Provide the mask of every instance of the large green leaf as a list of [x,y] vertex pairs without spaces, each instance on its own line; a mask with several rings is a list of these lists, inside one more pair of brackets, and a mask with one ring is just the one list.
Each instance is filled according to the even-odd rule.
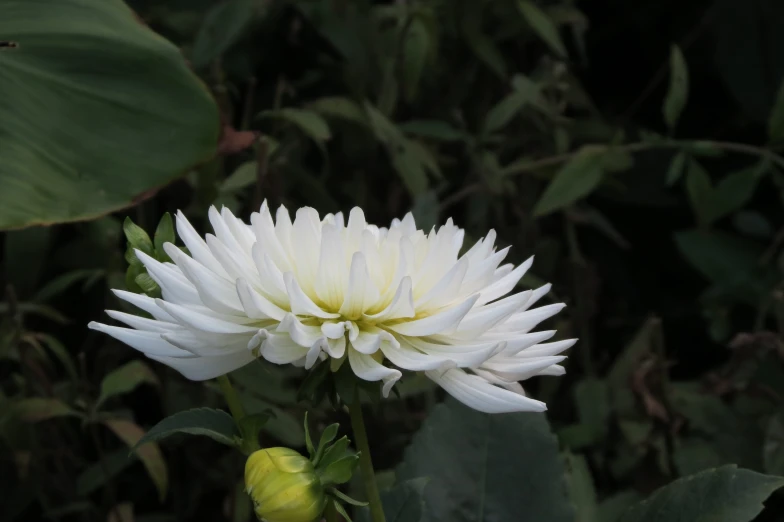
[[656,491],[652,496],[628,510],[622,518],[620,522],[747,522],[755,518],[763,509],[763,501],[774,491],[784,484],[784,479],[738,468],[734,464],[705,471],[694,475],[680,479]]
[[188,68],[177,48],[155,34],[136,19],[134,14],[121,0],[3,0],[0,28],[2,38],[19,44],[0,55],[0,229],[92,218],[133,204],[215,154],[219,131],[217,108],[208,91]]
[[137,387],[146,383],[158,386],[159,382],[157,377],[147,365],[141,361],[136,360],[128,363],[114,370],[105,376],[101,383],[101,390],[99,398],[96,405],[96,409],[105,401],[111,397],[131,392]]
[[535,206],[533,212],[535,216],[542,216],[563,208],[590,194],[601,182],[604,174],[602,163],[602,150],[587,146],[582,149],[565,165],[560,169],[548,186]]
[[446,403],[435,407],[406,452],[397,477],[402,480],[426,476],[431,479],[424,491],[425,520],[429,522],[500,522],[513,520],[519,522],[570,522],[574,520],[573,510],[566,495],[565,473],[557,448],[557,443],[544,416],[536,413],[490,415],[474,411],[450,399]]
[[234,446],[237,442],[240,434],[232,417],[224,411],[207,408],[197,408],[174,414],[164,419],[154,426],[141,438],[135,444],[136,448],[150,442],[156,441],[178,433],[207,436],[221,443]]
[[[396,485],[390,489],[381,492],[381,496],[386,522],[421,522],[424,508],[423,491],[428,482],[427,478],[418,478],[406,481]],[[371,522],[370,510],[365,507],[357,510],[354,518],[355,522]]]

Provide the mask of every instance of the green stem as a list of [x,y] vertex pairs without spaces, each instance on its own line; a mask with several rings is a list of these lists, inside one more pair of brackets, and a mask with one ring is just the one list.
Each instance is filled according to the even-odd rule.
[[217,378],[221,390],[228,405],[230,411],[236,423],[239,423],[240,420],[245,417],[245,413],[238,395],[230,382],[228,375],[222,375]]
[[358,390],[355,393],[355,400],[349,409],[352,428],[356,444],[360,452],[360,466],[362,477],[364,483],[372,521],[375,522],[386,522],[378,488],[375,477],[365,425]]

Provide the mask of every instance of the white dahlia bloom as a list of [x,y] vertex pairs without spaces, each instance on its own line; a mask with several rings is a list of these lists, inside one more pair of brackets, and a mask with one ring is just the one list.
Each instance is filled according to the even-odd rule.
[[354,207],[345,223],[342,213],[321,217],[313,208],[299,208],[293,223],[286,208],[279,207],[274,222],[266,203],[247,225],[227,210],[210,209],[209,218],[215,232],[202,239],[181,212],[177,214],[176,227],[191,256],[169,243],[164,248],[174,263],[162,263],[137,250],[136,254],[162,290],[162,300],[115,289],[115,295],[152,315],[153,320],[117,311],[107,313],[130,329],[92,322],[89,327],[106,333],[197,381],[228,373],[260,357],[274,364],[293,364],[310,368],[320,359],[346,360],[358,378],[368,381],[381,381],[385,397],[404,370],[421,371],[465,405],[487,413],[546,410],[545,404],[525,396],[518,382],[536,375],[563,375],[562,352],[574,344],[575,340],[544,343],[555,331],[532,332],[533,328],[565,307],[561,303],[532,308],[549,290],[551,285],[509,295],[532,264],[532,258],[517,267],[502,263],[509,249],[495,250],[493,230],[460,257],[465,232],[450,221],[427,233],[417,229],[411,213],[384,229],[366,223],[362,210]]

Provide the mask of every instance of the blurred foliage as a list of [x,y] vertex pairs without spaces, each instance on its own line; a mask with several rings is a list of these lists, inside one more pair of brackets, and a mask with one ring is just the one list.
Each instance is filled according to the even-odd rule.
[[[406,506],[412,519],[445,507],[443,485],[425,485],[416,478],[440,463],[434,442],[416,431],[424,419],[438,432],[489,430],[488,422],[510,424],[494,433],[512,453],[484,455],[503,463],[482,506],[531,486],[532,469],[549,480],[566,470],[565,486],[579,522],[658,520],[656,510],[740,483],[751,504],[735,505],[726,493],[725,520],[750,520],[779,483],[760,474],[784,475],[784,158],[784,4],[776,0],[731,1],[499,0],[133,0],[128,3],[144,24],[175,44],[216,100],[209,103],[175,51],[138,25],[110,16],[112,31],[69,11],[17,25],[12,17],[0,21],[0,38],[20,41],[18,48],[0,51],[0,226],[5,228],[94,217],[135,203],[124,231],[155,255],[174,230],[160,217],[181,208],[199,230],[206,230],[206,208],[222,204],[245,218],[262,203],[313,206],[323,213],[363,206],[370,222],[384,223],[411,210],[425,230],[451,216],[472,241],[494,228],[517,262],[535,253],[534,271],[522,283],[554,282],[555,298],[571,305],[555,325],[563,337],[579,337],[562,379],[543,378],[526,383],[537,398],[547,401],[557,446],[537,420],[456,415],[426,378],[410,376],[391,400],[372,404],[371,438],[376,466],[393,471],[382,475],[390,505],[420,493],[428,503]],[[210,439],[232,442],[217,384],[188,382],[164,366],[147,364],[131,349],[85,328],[107,308],[125,309],[108,288],[155,291],[132,254],[124,258],[123,213],[78,223],[10,231],[2,234],[4,295],[0,304],[0,477],[0,520],[126,521],[249,520],[252,510],[239,482],[242,457]],[[296,395],[304,376],[296,369],[256,363],[231,374],[249,414],[270,414],[261,442],[304,448],[303,414],[307,410],[319,428],[348,417],[327,407],[311,408]],[[201,407],[217,426],[208,437],[178,437],[177,445],[148,430],[165,416]],[[91,64],[107,74],[78,77],[99,94],[115,94],[140,110],[127,111],[102,95],[83,106],[57,87]],[[88,30],[101,36],[79,53],[70,52],[68,34]],[[21,66],[26,48],[41,53],[37,68],[66,59],[52,74]],[[542,517],[567,521],[572,510],[539,497]],[[0,0],[16,17],[54,2]],[[761,520],[778,520],[784,513],[783,499],[774,494]],[[454,475],[451,491],[476,490],[467,471]],[[644,504],[625,510],[664,484],[700,472],[687,482],[673,482]],[[195,433],[182,413],[170,432]],[[454,469],[476,469],[476,455],[465,454]],[[525,460],[560,450],[559,464]],[[47,104],[10,104],[37,96]],[[216,143],[216,112],[223,125]],[[537,429],[545,438],[525,441]],[[150,443],[129,452],[144,436]],[[349,493],[363,497],[354,482]]]

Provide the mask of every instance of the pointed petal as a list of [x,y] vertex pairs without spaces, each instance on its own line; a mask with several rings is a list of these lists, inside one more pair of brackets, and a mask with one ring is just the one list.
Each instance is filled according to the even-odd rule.
[[500,388],[491,384],[481,377],[474,375],[470,375],[459,369],[450,369],[444,372],[436,371],[425,372],[427,376],[433,380],[453,397],[473,409],[487,413],[530,412],[541,412],[546,411],[546,405],[542,402],[531,399],[505,389]]
[[165,357],[149,355],[151,359],[156,360],[171,367],[190,380],[200,381],[214,378],[231,372],[249,363],[254,360],[253,355],[246,350],[213,357],[205,357],[183,358]]
[[370,355],[378,351],[382,343],[385,342],[392,344],[394,346],[399,346],[399,342],[389,333],[375,326],[364,326],[358,333],[357,337],[350,342],[353,348],[360,353]]
[[446,309],[424,318],[389,326],[387,327],[391,330],[402,335],[413,336],[424,336],[436,334],[448,334],[454,332],[463,319],[479,297],[478,295],[474,295],[458,305]]
[[388,397],[391,387],[401,378],[402,374],[399,370],[389,368],[379,363],[372,357],[368,355],[362,354],[353,349],[348,349],[348,357],[351,368],[355,375],[361,379],[368,381],[378,381],[383,381],[382,392],[383,397]]
[[389,305],[379,312],[375,314],[365,314],[364,319],[372,321],[385,321],[390,319],[405,318],[410,318],[414,317],[416,313],[414,305],[411,277],[405,275],[402,279]]
[[156,302],[159,306],[182,325],[192,329],[219,334],[236,334],[255,333],[258,329],[258,327],[244,325],[217,318],[209,315],[197,312],[187,307],[167,302],[159,298]]
[[238,279],[236,283],[236,287],[239,299],[247,316],[254,319],[273,319],[279,321],[283,319],[287,312],[277,306],[256,291],[243,279]]
[[319,307],[303,292],[294,276],[291,272],[284,273],[284,279],[289,297],[292,312],[297,315],[309,315],[324,319],[334,319],[340,317],[340,314],[330,313],[325,311]]
[[167,332],[182,329],[182,327],[174,321],[167,322],[150,319],[118,311],[110,310],[105,311],[110,317],[131,327],[139,330],[155,332]]
[[190,353],[175,347],[165,341],[159,332],[140,331],[134,329],[111,326],[95,322],[89,322],[88,328],[110,335],[119,341],[147,355],[179,357],[193,357]]
[[142,294],[138,294],[122,290],[112,289],[112,292],[119,298],[152,315],[157,320],[169,322],[174,322],[173,318],[168,314],[157,306],[154,299],[148,296]]
[[195,230],[182,212],[178,210],[175,221],[178,234],[194,259],[220,276],[228,278],[228,275],[222,266],[213,256],[204,240]]
[[352,319],[360,318],[364,312],[377,302],[380,296],[378,290],[375,286],[370,278],[364,256],[361,252],[355,252],[352,257],[351,266],[349,272],[349,277],[342,305],[339,311],[342,316]]
[[481,294],[479,299],[476,305],[481,305],[495,300],[507,294],[514,289],[517,284],[533,264],[533,255],[529,259],[509,273],[488,286],[480,290]]
[[386,358],[396,366],[407,370],[416,371],[424,371],[456,367],[455,363],[447,358],[427,354],[417,351],[409,344],[405,343],[401,343],[396,347],[386,341],[380,344],[380,348]]

